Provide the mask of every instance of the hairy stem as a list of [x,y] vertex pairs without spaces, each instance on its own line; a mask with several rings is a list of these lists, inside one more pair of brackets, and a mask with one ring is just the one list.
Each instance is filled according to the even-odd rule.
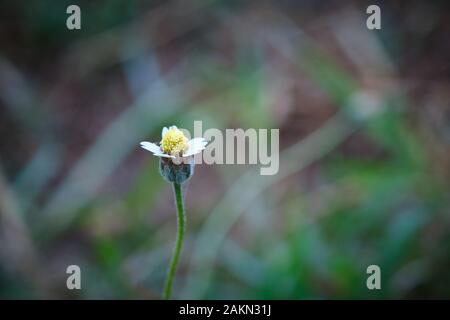
[[178,220],[177,235],[176,242],[172,259],[169,267],[166,281],[163,293],[163,299],[170,299],[172,291],[172,284],[177,266],[182,246],[184,235],[186,218],[185,217],[184,207],[182,193],[181,189],[181,185],[177,183],[173,183],[175,197],[177,209],[177,222]]

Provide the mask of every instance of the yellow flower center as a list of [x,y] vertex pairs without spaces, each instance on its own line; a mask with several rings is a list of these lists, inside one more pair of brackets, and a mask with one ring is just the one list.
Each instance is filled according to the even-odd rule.
[[180,130],[176,128],[171,128],[164,134],[160,143],[161,148],[164,153],[172,155],[180,155],[188,149],[188,140]]

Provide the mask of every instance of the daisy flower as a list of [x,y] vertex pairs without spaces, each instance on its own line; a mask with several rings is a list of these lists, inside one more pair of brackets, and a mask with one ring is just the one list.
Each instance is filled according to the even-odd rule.
[[173,184],[177,211],[178,230],[174,252],[168,271],[163,293],[163,299],[170,299],[172,290],[172,284],[177,266],[182,246],[183,241],[186,217],[184,207],[184,203],[181,185],[193,175],[194,171],[194,155],[199,153],[206,148],[207,142],[204,138],[194,138],[190,140],[175,126],[168,127],[164,127],[162,131],[162,138],[159,145],[145,141],[140,143],[141,147],[151,152],[156,156],[160,158],[160,172],[164,179]]
[[[208,142],[203,138],[195,138],[188,140],[181,130],[179,130],[175,125],[168,128],[164,127],[162,131],[162,138],[159,145],[151,142],[144,141],[140,143],[141,147],[151,152],[158,157],[169,158],[177,160],[180,160],[179,158],[186,158],[195,155],[205,149]],[[176,162],[180,161],[173,161]]]

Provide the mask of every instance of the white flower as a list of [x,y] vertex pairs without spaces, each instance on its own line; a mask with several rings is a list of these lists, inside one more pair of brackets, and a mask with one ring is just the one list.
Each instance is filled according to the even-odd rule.
[[153,153],[153,155],[160,157],[172,158],[173,159],[180,158],[184,158],[192,156],[200,152],[205,149],[208,142],[203,138],[195,138],[188,140],[181,130],[179,130],[176,126],[172,126],[168,128],[164,127],[162,131],[162,138],[159,145],[150,142],[144,141],[140,143],[141,147]]

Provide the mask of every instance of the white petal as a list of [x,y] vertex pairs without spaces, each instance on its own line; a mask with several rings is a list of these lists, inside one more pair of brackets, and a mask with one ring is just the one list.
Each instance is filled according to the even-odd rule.
[[177,126],[173,125],[175,126],[172,126],[168,129],[178,129]]
[[187,157],[198,153],[205,149],[208,142],[206,139],[199,137],[201,138],[194,138],[188,141],[188,146],[189,144],[188,150],[183,155],[183,157]]
[[175,159],[176,157],[174,156],[162,153],[155,153],[154,156],[161,157],[170,158]]
[[169,129],[166,127],[165,126],[162,130],[161,138],[162,137],[165,135],[165,134]]
[[153,143],[144,141],[140,143],[141,147],[153,153],[154,156],[161,157],[170,158],[174,159],[177,157],[167,154],[164,153],[159,146]]
[[159,146],[153,143],[144,141],[140,143],[140,146],[145,149],[155,154],[157,154],[162,153],[162,152]]

